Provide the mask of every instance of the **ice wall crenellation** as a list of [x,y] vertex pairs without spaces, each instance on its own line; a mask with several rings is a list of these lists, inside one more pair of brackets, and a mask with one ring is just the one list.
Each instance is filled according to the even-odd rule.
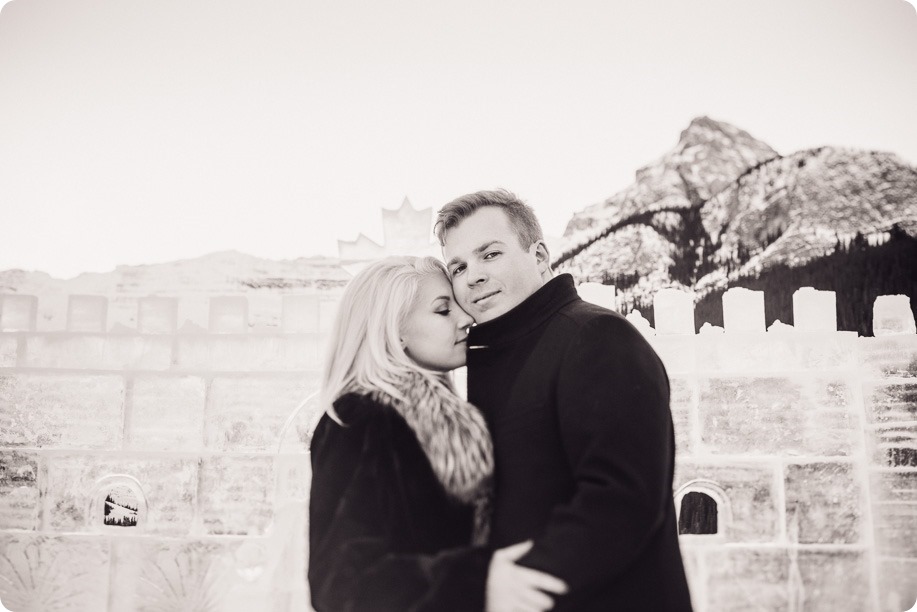
[[[207,610],[307,610],[306,523],[309,483],[308,428],[319,407],[305,400],[317,390],[322,359],[340,293],[320,292],[305,295],[115,298],[74,294],[54,317],[41,317],[41,297],[0,295],[0,599],[14,610],[14,602],[70,610],[174,609],[205,601]],[[837,331],[834,293],[802,288],[794,295],[794,324],[765,328],[762,293],[733,288],[723,296],[723,329],[694,330],[693,296],[677,290],[660,290],[654,303],[655,329],[636,313],[627,315],[659,353],[669,373],[677,453],[674,498],[679,514],[682,547],[696,610],[906,610],[917,597],[917,337],[907,298],[886,295],[875,304],[875,338]],[[581,285],[583,298],[614,308],[614,287]]]

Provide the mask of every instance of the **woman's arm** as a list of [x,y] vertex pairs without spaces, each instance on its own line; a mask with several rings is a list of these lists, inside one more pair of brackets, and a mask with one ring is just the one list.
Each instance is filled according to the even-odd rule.
[[315,432],[312,451],[313,478],[310,508],[310,541],[309,580],[313,604],[320,612],[344,610],[404,611],[411,610],[482,610],[484,606],[484,587],[492,551],[481,547],[463,547],[432,554],[408,554],[396,552],[393,513],[399,511],[399,506],[390,502],[403,483],[390,482],[391,477],[381,478],[379,466],[393,452],[383,431],[366,421],[345,429],[326,419]]

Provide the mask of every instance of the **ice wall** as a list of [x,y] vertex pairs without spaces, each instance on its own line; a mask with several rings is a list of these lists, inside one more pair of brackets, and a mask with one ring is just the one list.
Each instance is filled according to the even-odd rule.
[[[336,307],[336,293],[295,296],[215,297],[206,302],[154,297],[116,304],[96,296],[69,296],[65,330],[46,330],[37,319],[38,297],[0,295],[0,596],[7,608],[78,610],[194,609],[199,610],[307,610],[305,523],[309,481],[307,429],[313,406],[308,403],[284,431],[289,416],[317,387],[323,347]],[[765,332],[762,295],[743,291],[724,295],[724,328],[694,334],[692,296],[669,291],[656,296],[656,330],[631,316],[661,356],[670,374],[677,447],[675,502],[684,524],[688,514],[716,518],[712,533],[686,525],[681,540],[696,610],[906,610],[917,598],[917,335],[898,299],[880,303],[883,335],[871,339],[836,331],[833,293],[799,290],[793,303],[797,328],[781,325]],[[613,305],[607,290],[593,288],[588,297]]]

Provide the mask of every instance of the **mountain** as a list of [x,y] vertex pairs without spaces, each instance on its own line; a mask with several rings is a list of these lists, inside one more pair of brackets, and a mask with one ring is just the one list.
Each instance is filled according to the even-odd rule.
[[[72,295],[95,295],[109,297],[108,314],[109,327],[117,323],[130,327],[136,325],[136,298],[154,295],[181,297],[182,301],[178,322],[180,327],[186,318],[196,322],[205,321],[209,296],[247,295],[251,300],[283,293],[302,293],[343,287],[352,276],[346,269],[347,263],[335,258],[312,257],[289,260],[268,260],[235,251],[223,251],[196,258],[150,265],[118,266],[108,273],[85,273],[71,279],[56,279],[43,272],[16,270],[0,271],[0,294],[38,295],[37,323],[39,331],[63,329],[66,321],[68,297]],[[270,328],[279,326],[279,313],[251,312],[249,324]]]
[[271,289],[326,288],[345,284],[350,277],[341,266],[340,260],[318,257],[289,260],[266,260],[235,251],[223,251],[196,258],[165,263],[133,266],[122,265],[107,273],[84,273],[71,279],[56,279],[43,272],[30,272],[16,269],[0,271],[0,293],[45,294],[48,290],[61,289],[70,294],[114,295],[119,294],[144,295],[178,295],[190,293],[210,293],[225,294],[246,293],[259,288]]
[[873,244],[887,240],[894,226],[913,236],[917,230],[917,170],[893,154],[825,147],[781,155],[765,143],[731,125],[702,116],[692,121],[672,151],[637,171],[634,183],[618,194],[574,214],[568,224],[555,265],[561,271],[570,271],[580,283],[588,280],[615,284],[623,295],[626,308],[639,303],[645,308],[658,288],[675,286],[703,294],[726,287],[735,279],[757,275],[775,266],[798,266],[827,255],[860,234]]

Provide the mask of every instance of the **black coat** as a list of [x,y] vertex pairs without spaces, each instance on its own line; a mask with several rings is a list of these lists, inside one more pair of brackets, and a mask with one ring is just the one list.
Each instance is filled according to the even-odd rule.
[[570,274],[556,276],[509,313],[472,328],[469,335],[468,400],[482,410],[492,433],[495,456],[495,494],[490,543],[497,548],[534,538],[534,548],[519,562],[565,579],[572,591],[557,600],[557,610],[686,611],[692,609],[679,547],[673,497],[674,441],[667,376],[661,361],[639,332],[621,315],[579,299]]
[[335,401],[336,412],[347,427],[341,426],[325,414],[320,421],[311,440],[312,475],[309,530],[310,543],[308,577],[313,605],[319,612],[350,610],[395,611],[478,611],[483,609],[485,583],[491,552],[484,547],[472,547],[473,509],[449,497],[436,476],[412,429],[396,410],[365,395],[347,394]]

